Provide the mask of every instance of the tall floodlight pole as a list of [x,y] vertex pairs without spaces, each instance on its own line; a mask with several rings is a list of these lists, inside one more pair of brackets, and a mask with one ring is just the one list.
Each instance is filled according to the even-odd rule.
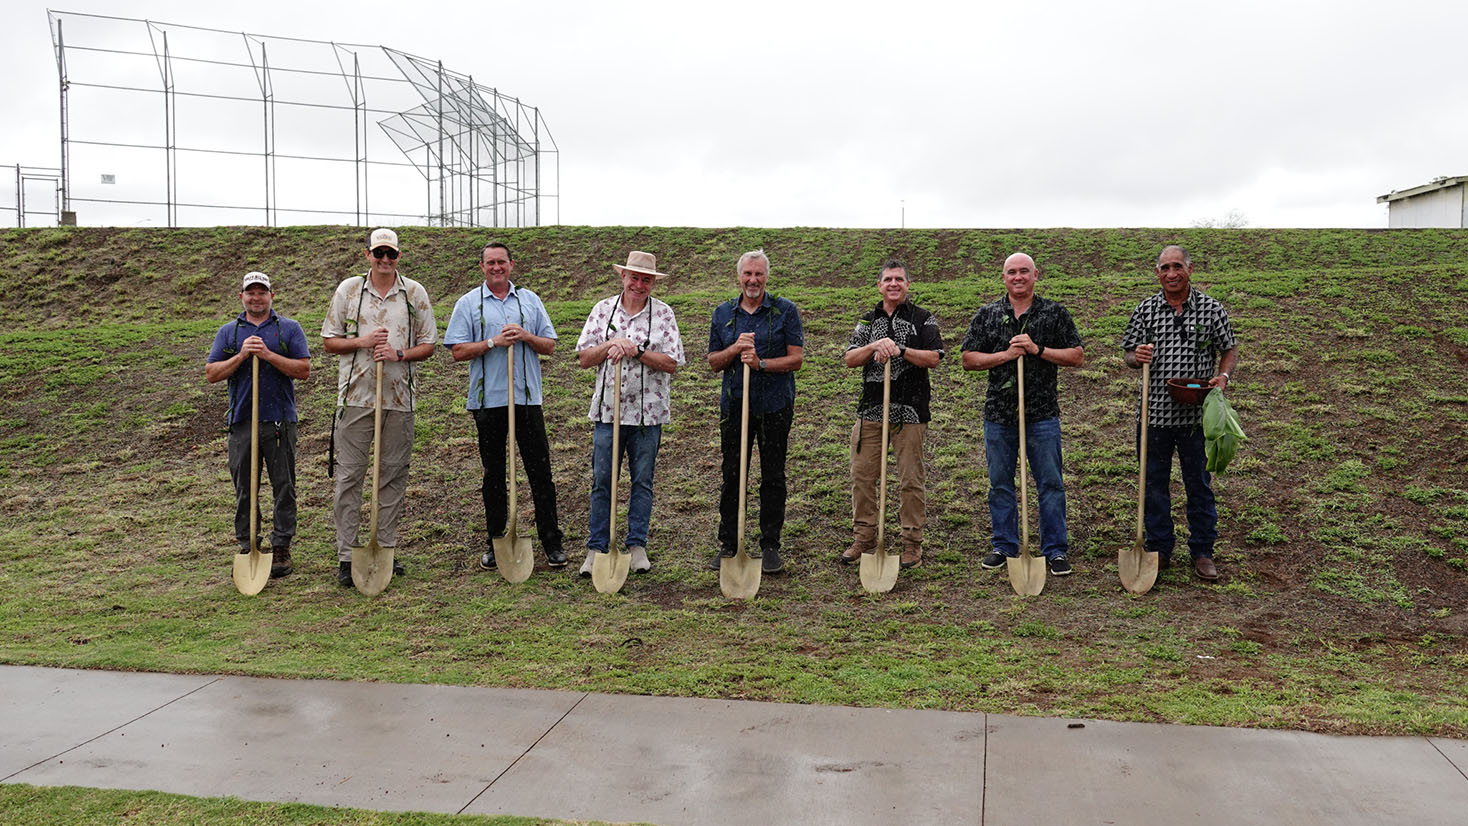
[[443,66],[442,61],[437,61],[437,112],[438,146],[439,203],[440,225],[447,226],[447,213],[444,156],[443,92]]

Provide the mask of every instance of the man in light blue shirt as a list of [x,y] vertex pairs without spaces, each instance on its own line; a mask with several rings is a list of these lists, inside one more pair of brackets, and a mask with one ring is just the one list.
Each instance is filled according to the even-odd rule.
[[508,406],[512,390],[507,367],[507,348],[515,347],[514,396],[517,446],[531,487],[538,536],[549,567],[566,566],[562,532],[558,526],[557,505],[542,407],[542,378],[539,357],[553,354],[558,338],[541,300],[532,292],[509,281],[514,264],[509,247],[498,241],[483,247],[480,265],[485,281],[462,296],[455,304],[444,339],[456,361],[470,361],[469,391],[466,405],[476,424],[479,451],[484,470],[482,489],[488,538],[479,564],[485,569],[496,568],[493,540],[505,534],[507,515],[506,487]]

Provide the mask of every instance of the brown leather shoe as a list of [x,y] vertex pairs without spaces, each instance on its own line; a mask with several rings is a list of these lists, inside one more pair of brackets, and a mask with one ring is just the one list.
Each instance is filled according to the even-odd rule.
[[920,545],[904,545],[900,560],[900,567],[904,569],[915,567],[921,564],[922,560],[922,549]]
[[272,547],[272,561],[270,578],[279,578],[290,574],[293,570],[293,566],[290,545]]
[[866,549],[860,542],[854,541],[851,546],[841,553],[839,556],[840,561],[845,564],[850,564],[858,561]]
[[1217,580],[1220,576],[1216,565],[1211,557],[1199,557],[1193,560],[1193,567],[1195,572],[1198,577],[1204,580],[1211,581]]

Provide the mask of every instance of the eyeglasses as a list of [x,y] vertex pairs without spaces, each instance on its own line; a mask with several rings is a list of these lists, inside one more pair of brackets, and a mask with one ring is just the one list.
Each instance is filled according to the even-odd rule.
[[391,260],[396,260],[399,256],[399,252],[389,247],[379,247],[372,250],[373,257],[380,260],[385,257]]

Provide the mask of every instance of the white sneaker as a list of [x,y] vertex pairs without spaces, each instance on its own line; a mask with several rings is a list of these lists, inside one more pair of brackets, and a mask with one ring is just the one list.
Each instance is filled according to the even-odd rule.
[[651,566],[644,546],[631,546],[627,550],[631,557],[630,564],[631,571],[638,573],[643,573],[649,571]]
[[585,556],[585,559],[579,571],[579,575],[583,577],[587,577],[591,576],[596,553],[594,550],[588,549]]

